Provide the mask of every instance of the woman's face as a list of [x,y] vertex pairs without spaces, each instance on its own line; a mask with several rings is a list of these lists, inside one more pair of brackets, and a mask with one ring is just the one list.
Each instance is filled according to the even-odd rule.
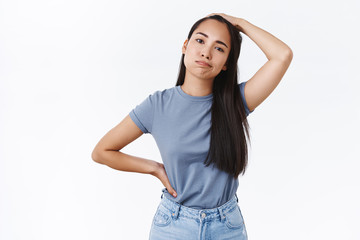
[[[182,53],[185,54],[184,59],[184,64],[186,68],[186,72],[199,78],[204,79],[214,79],[219,74],[221,70],[226,70],[226,62],[230,51],[231,45],[230,47],[231,38],[227,28],[226,24],[213,19],[209,19],[202,22],[193,33],[190,39],[185,41],[182,49]],[[209,64],[209,65],[198,63],[202,61]]]

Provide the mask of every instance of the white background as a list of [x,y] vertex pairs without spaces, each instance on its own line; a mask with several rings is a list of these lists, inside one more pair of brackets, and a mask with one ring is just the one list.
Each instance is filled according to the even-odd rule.
[[[152,92],[175,86],[181,54],[181,47],[193,23],[207,14],[221,12],[245,19],[279,38],[293,50],[294,56],[291,65],[277,88],[248,118],[251,129],[251,142],[248,170],[240,179],[238,197],[250,240],[360,239],[359,221],[360,213],[360,169],[359,46],[359,1],[289,1],[285,0],[267,1],[111,1],[51,0],[19,1],[2,0],[0,4],[0,193],[0,240],[24,239],[43,240],[72,239],[147,239],[153,216],[161,197],[162,182],[150,175],[119,171],[97,163],[91,159],[91,151],[103,135],[122,120],[131,110]],[[244,33],[239,63],[240,82],[248,80],[267,60],[264,54]],[[160,153],[151,134],[145,134],[123,149],[125,153],[161,162]]]

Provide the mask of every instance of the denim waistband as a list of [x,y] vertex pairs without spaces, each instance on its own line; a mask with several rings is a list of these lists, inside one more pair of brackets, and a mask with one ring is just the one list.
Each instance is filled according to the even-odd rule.
[[220,218],[220,221],[224,221],[226,217],[226,213],[232,211],[234,207],[237,207],[238,199],[236,194],[228,201],[222,205],[218,207],[209,209],[197,209],[185,206],[174,201],[174,200],[167,198],[165,194],[162,192],[160,204],[164,207],[171,212],[172,219],[175,219],[181,216],[194,219],[198,219],[201,221],[212,220],[216,218]]

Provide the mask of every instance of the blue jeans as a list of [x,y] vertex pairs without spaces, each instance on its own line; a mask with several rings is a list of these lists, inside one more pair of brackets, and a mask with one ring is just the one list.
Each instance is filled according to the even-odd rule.
[[153,218],[152,224],[149,237],[150,240],[223,240],[247,240],[247,234],[243,217],[238,203],[238,199],[236,194],[227,202],[217,208],[207,209],[197,209],[184,206],[168,198],[162,193],[160,203]]

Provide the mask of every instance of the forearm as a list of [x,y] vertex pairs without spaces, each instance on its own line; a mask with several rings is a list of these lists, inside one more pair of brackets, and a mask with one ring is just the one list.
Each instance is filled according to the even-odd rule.
[[94,154],[93,160],[101,164],[103,164],[117,170],[131,172],[135,172],[154,175],[159,166],[157,162],[155,161],[142,158],[123,153],[123,152],[119,151],[107,150],[100,153]]
[[239,29],[257,44],[257,45],[264,53],[269,60],[274,59],[278,59],[283,60],[287,58],[292,55],[292,50],[283,42],[271,34],[264,30],[252,24],[246,20],[242,18],[238,18],[236,24]]

